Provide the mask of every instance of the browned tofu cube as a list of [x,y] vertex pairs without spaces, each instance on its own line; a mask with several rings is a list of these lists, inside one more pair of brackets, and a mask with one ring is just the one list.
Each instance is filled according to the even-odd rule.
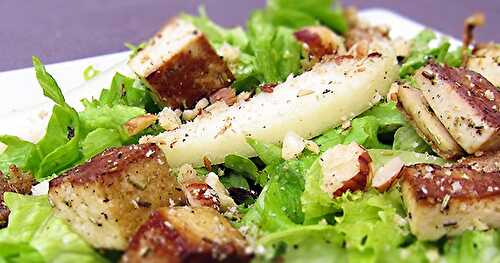
[[173,108],[192,108],[197,101],[224,87],[228,87],[234,78],[231,72],[223,60],[212,47],[204,34],[187,21],[175,17],[169,22],[148,42],[147,46],[129,61],[129,65],[134,72],[149,83],[151,89],[164,104]]
[[467,66],[468,68],[481,74],[493,84],[497,87],[500,87],[500,44],[496,43],[478,44],[474,49],[471,58],[468,59]]
[[94,247],[112,249],[123,249],[127,246],[129,239],[141,224],[146,221],[150,213],[160,207],[177,205],[185,203],[185,197],[174,175],[170,174],[169,167],[162,151],[155,144],[142,144],[110,149],[95,157],[86,163],[73,169],[50,181],[49,188],[49,199],[55,207],[58,215],[68,221],[73,228],[77,232]]
[[481,230],[500,227],[500,171],[486,173],[465,165],[459,165],[451,167],[441,167],[436,165],[418,164],[403,168],[401,185],[404,202],[409,214],[411,232],[421,240],[436,240],[445,235],[458,235],[467,230]]
[[457,159],[462,156],[464,152],[451,136],[448,131],[439,120],[434,113],[420,91],[416,89],[411,88],[404,85],[394,84],[391,90],[395,93],[398,107],[405,113],[407,119],[415,128],[417,132],[425,141],[431,145],[432,149],[442,157],[448,159]]
[[468,153],[474,153],[480,151],[491,151],[500,149],[500,91],[481,75],[475,72],[461,68],[453,68],[433,63],[431,63],[416,72],[415,79],[425,98],[436,115],[459,145]]
[[230,223],[213,208],[205,207],[192,208],[188,207],[176,207],[174,208],[162,208],[155,212],[146,223],[142,225],[132,239],[122,259],[123,263],[148,262],[170,262],[174,263],[181,262],[249,262],[253,256],[246,252],[247,243],[239,231],[232,227]]

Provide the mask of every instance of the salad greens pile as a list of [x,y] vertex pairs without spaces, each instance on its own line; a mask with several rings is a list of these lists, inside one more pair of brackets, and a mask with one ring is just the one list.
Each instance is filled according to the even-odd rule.
[[[258,196],[248,195],[239,205],[240,220],[234,221],[256,247],[256,262],[269,262],[279,257],[288,262],[428,262],[438,260],[449,262],[500,262],[500,231],[467,232],[458,237],[431,242],[418,241],[410,232],[399,190],[395,188],[385,193],[375,191],[347,193],[333,200],[321,187],[323,178],[318,155],[306,150],[298,159],[285,161],[281,157],[281,147],[248,138],[248,143],[256,152],[259,157],[249,158],[235,154],[226,156],[224,164],[215,167],[223,171],[222,182],[228,189],[240,189],[257,192]],[[32,143],[13,136],[2,135],[0,142],[8,146],[0,156],[0,171],[8,175],[8,168],[12,164],[31,174],[39,181],[47,180],[111,147],[137,143],[140,135],[160,133],[161,129],[155,124],[140,134],[130,135],[122,127],[127,121],[147,113],[157,113],[159,109],[143,81],[116,73],[108,90],[104,89],[98,99],[81,101],[86,108],[79,113],[68,104],[55,80],[46,70],[38,58],[32,57],[36,75],[45,95],[55,103],[45,136],[38,143]],[[334,0],[269,0],[266,8],[254,12],[247,22],[246,31],[240,27],[230,29],[222,28],[210,20],[202,8],[199,16],[182,15],[205,34],[219,52],[228,47],[238,50],[239,56],[232,69],[236,78],[233,87],[238,92],[255,89],[261,84],[282,82],[291,74],[301,74],[301,61],[304,57],[303,50],[292,34],[295,29],[305,26],[323,24],[341,35],[349,29],[340,8],[332,8]],[[105,262],[111,260],[95,251],[62,221],[55,216],[46,196],[26,196],[6,192],[4,201],[11,211],[8,227],[0,230],[0,262]],[[377,168],[398,155],[406,164],[423,163],[444,164],[444,160],[435,156],[431,149],[408,123],[392,102],[382,102],[350,121],[349,127],[337,127],[314,139],[322,152],[336,145],[355,142],[367,148]],[[435,48],[429,44],[437,37],[432,31],[425,30],[413,39],[410,55],[402,62],[400,77],[411,81],[410,75],[431,59],[453,66],[461,65],[460,50],[451,51],[449,41],[443,38]],[[90,67],[84,73],[86,80],[94,77],[99,72]],[[132,56],[145,45],[133,46]],[[207,174],[206,170],[198,168],[199,174]]]

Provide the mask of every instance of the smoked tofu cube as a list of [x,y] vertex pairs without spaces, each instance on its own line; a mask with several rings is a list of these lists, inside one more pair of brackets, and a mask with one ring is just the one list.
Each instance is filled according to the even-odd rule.
[[405,114],[410,123],[414,126],[417,132],[427,143],[431,145],[432,149],[442,157],[446,159],[456,159],[463,155],[463,150],[455,141],[451,136],[448,131],[439,120],[434,113],[420,91],[403,85],[401,85],[396,87],[397,105]]
[[232,227],[230,223],[213,208],[205,207],[192,208],[188,207],[176,207],[174,208],[161,208],[152,214],[149,220],[141,226],[132,239],[122,259],[122,263],[151,262],[170,262],[174,263],[183,262],[249,262],[252,257],[247,251],[247,243],[239,231]]
[[468,153],[474,153],[480,151],[491,151],[500,149],[500,91],[481,75],[475,72],[461,68],[453,68],[433,63],[431,63],[416,72],[415,79],[425,98],[436,115],[459,145]]
[[472,55],[469,59],[467,63],[467,68],[479,73],[491,82],[495,87],[500,87],[500,44],[494,43],[488,43],[479,45],[474,49]]
[[177,205],[185,203],[185,198],[175,176],[170,174],[169,167],[161,150],[155,144],[143,144],[109,149],[82,165],[73,169],[49,182],[49,199],[55,208],[57,215],[64,219],[86,240],[96,248],[117,249],[123,249],[127,246],[129,239],[141,224],[145,222],[151,212],[160,207]]
[[234,78],[231,72],[223,60],[212,47],[205,35],[189,22],[175,17],[169,22],[148,42],[147,46],[129,61],[129,66],[140,78],[145,79],[160,102],[172,108],[191,108],[201,99],[220,89],[230,85]]
[[436,240],[445,235],[453,236],[458,235],[467,230],[483,230],[500,227],[500,171],[487,173],[476,170],[470,167],[461,165],[450,167],[441,167],[436,165],[418,164],[408,167],[404,167],[402,171],[402,179],[401,183],[403,199],[408,211],[411,232],[420,240]]

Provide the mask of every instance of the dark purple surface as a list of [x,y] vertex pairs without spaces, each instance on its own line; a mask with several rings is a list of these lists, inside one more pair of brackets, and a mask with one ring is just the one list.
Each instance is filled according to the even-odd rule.
[[[251,10],[263,6],[265,0],[109,0],[0,0],[0,71],[31,66],[31,55],[39,55],[46,64],[111,53],[125,50],[123,42],[137,43],[152,35],[166,19],[182,11],[196,13],[198,5],[203,4],[212,18],[217,22],[226,26],[241,24],[245,22]],[[478,39],[483,41],[492,40],[500,42],[500,32],[497,27],[500,23],[500,1],[494,0],[471,1],[463,0],[429,0],[407,1],[385,0],[344,0],[344,5],[357,5],[360,9],[374,7],[378,7],[390,9],[443,32],[457,37],[461,36],[463,19],[474,11],[484,11],[487,16],[487,26],[478,30]]]

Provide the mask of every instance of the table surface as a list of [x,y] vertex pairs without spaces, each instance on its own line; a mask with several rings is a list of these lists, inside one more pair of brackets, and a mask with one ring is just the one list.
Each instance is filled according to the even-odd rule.
[[[244,24],[251,11],[265,5],[265,0],[104,0],[92,0],[78,1],[56,0],[45,1],[35,0],[5,0],[0,2],[0,72],[30,66],[32,55],[40,56],[45,63],[52,63],[112,53],[126,50],[123,42],[138,43],[148,38],[170,17],[182,11],[196,14],[198,5],[204,5],[209,15],[218,23],[225,26]],[[477,40],[500,42],[500,32],[494,26],[500,24],[500,1],[494,0],[473,1],[469,0],[421,0],[417,1],[377,0],[342,0],[343,6],[354,5],[360,9],[377,7],[389,9],[452,36],[460,38],[464,19],[474,11],[483,11],[487,18],[486,26],[477,30]]]

